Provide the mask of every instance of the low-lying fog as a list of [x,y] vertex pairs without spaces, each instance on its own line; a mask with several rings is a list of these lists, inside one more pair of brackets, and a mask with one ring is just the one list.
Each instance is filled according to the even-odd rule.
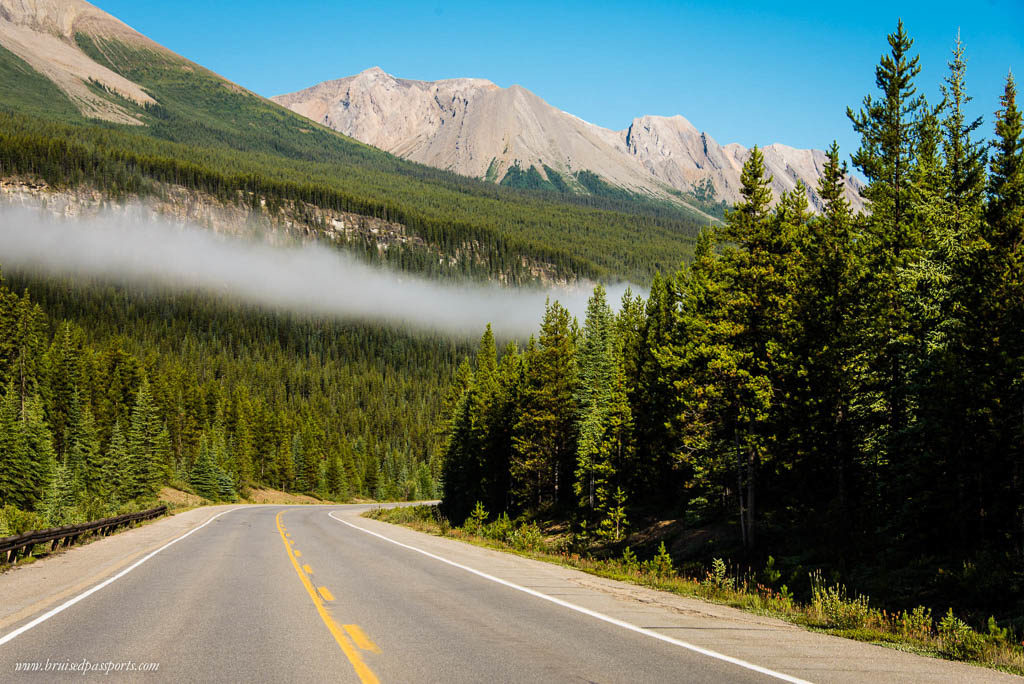
[[[170,222],[108,214],[86,219],[60,220],[40,211],[18,207],[0,207],[0,268],[28,267],[59,275],[85,275],[122,283],[174,290],[198,289],[277,309],[404,325],[462,335],[477,335],[489,321],[498,335],[526,336],[538,330],[547,296],[562,303],[582,321],[591,287],[535,289],[463,284],[450,285],[361,263],[339,251],[315,243],[299,247],[280,247]],[[609,287],[608,301],[616,309],[626,285]]]

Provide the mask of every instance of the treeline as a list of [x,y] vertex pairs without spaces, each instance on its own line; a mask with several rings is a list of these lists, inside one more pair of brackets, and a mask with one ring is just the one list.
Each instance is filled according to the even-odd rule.
[[[692,253],[693,239],[704,221],[684,209],[636,198],[525,192],[478,181],[407,162],[351,140],[251,94],[234,90],[213,74],[151,52],[106,40],[98,47],[92,39],[79,34],[78,43],[94,59],[146,88],[160,104],[145,108],[105,93],[147,125],[140,127],[89,122],[61,107],[40,108],[36,91],[54,88],[11,54],[0,50],[0,74],[10,75],[14,84],[0,85],[0,175],[37,176],[58,187],[87,185],[114,195],[149,194],[160,182],[206,192],[231,203],[264,199],[270,212],[307,203],[326,209],[350,212],[400,223],[447,258],[474,262],[481,275],[523,284],[536,279],[530,261],[549,263],[556,276],[563,279],[621,277],[644,283]],[[57,91],[51,99],[66,99]]]
[[22,295],[0,285],[0,507],[9,526],[53,525],[94,518],[143,504],[169,483],[214,500],[233,500],[252,487],[266,486],[333,499],[363,496],[389,500],[434,497],[438,471],[437,399],[460,351],[457,344],[440,337],[411,336],[397,330],[264,312],[198,295],[146,295],[107,285],[46,280],[14,273],[7,278]]
[[865,178],[871,214],[854,216],[841,191],[846,168],[834,143],[819,188],[826,210],[812,216],[803,186],[782,196],[774,209],[761,153],[755,148],[742,173],[742,201],[727,214],[726,224],[701,235],[693,262],[654,282],[646,302],[627,294],[615,315],[597,287],[581,329],[557,302],[548,306],[538,335],[522,350],[509,345],[499,357],[488,329],[472,364],[463,363],[445,407],[449,418],[443,475],[443,509],[453,522],[463,521],[478,501],[488,510],[572,517],[578,539],[619,539],[630,521],[681,517],[689,527],[721,528],[717,521],[730,521],[733,544],[718,542],[713,552],[753,564],[773,553],[792,588],[807,583],[807,571],[819,568],[874,596],[902,604],[952,606],[969,614],[1024,621],[1024,138],[1013,78],[1008,76],[996,118],[991,153],[979,139],[980,121],[966,118],[965,54],[958,40],[938,106],[914,92],[919,63],[901,23],[876,71],[879,92],[849,115],[863,142],[852,159]]

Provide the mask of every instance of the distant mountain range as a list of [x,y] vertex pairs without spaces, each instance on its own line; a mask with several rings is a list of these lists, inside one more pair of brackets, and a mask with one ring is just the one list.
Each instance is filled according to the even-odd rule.
[[[638,194],[683,202],[716,213],[739,200],[741,167],[751,152],[737,143],[722,145],[682,117],[642,116],[621,132],[602,128],[556,108],[521,86],[502,88],[485,79],[451,79],[431,82],[399,79],[375,67],[354,76],[338,79],[271,99],[315,121],[361,141],[410,160],[469,176],[506,184],[588,192],[595,183],[607,184]],[[821,207],[816,190],[826,157],[821,150],[802,150],[775,143],[762,147],[776,197],[802,181],[808,187],[813,208]],[[847,179],[847,194],[855,209],[864,208],[857,180]]]

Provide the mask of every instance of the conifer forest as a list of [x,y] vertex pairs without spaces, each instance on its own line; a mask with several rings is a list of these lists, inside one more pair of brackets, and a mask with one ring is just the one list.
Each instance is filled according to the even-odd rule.
[[456,523],[475,510],[571,520],[577,537],[600,545],[620,541],[631,522],[681,518],[691,528],[726,528],[705,553],[760,567],[770,553],[792,588],[804,585],[812,568],[895,605],[952,605],[965,614],[1024,622],[1024,139],[1014,77],[1008,75],[986,146],[981,121],[965,117],[968,94],[965,50],[957,41],[939,99],[929,101],[915,87],[920,65],[901,22],[875,72],[877,89],[847,114],[862,142],[851,158],[866,184],[871,213],[853,215],[840,190],[849,169],[833,144],[819,190],[826,207],[811,215],[803,186],[773,202],[761,155],[756,148],[742,170],[742,200],[726,214],[725,223],[702,232],[693,259],[674,272],[654,276],[647,299],[627,293],[615,314],[601,286],[595,289],[583,321],[576,322],[558,302],[549,302],[537,333],[527,342],[499,347],[488,328],[473,359],[462,362],[443,408],[448,424],[444,452],[442,512]]

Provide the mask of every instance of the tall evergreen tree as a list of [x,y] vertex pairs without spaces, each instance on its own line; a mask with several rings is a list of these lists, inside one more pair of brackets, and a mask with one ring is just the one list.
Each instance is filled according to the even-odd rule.
[[869,357],[873,359],[871,391],[876,395],[868,403],[875,407],[870,435],[866,437],[875,458],[871,473],[877,502],[880,506],[885,498],[880,486],[886,480],[882,471],[892,458],[900,458],[906,444],[910,407],[907,377],[914,362],[910,331],[911,317],[905,306],[903,278],[905,268],[917,259],[924,240],[920,224],[914,222],[913,182],[921,119],[928,110],[923,96],[917,95],[914,80],[920,72],[918,56],[909,56],[913,45],[900,19],[896,31],[888,36],[889,52],[882,55],[874,74],[879,97],[866,96],[858,114],[849,109],[847,113],[862,144],[852,159],[869,183],[862,193],[870,201],[869,229],[871,263],[867,267],[874,277],[864,285],[870,288],[867,298],[873,309],[864,313],[868,324],[862,331],[871,346]]
[[574,484],[574,491],[585,518],[593,517],[597,504],[598,470],[611,398],[612,384],[616,369],[615,349],[617,342],[612,311],[607,303],[605,289],[597,284],[588,303],[587,312],[577,355],[579,374],[575,395],[578,414],[577,424],[578,438]]
[[576,341],[569,312],[558,302],[547,304],[538,341],[527,350],[522,402],[523,408],[515,427],[514,447],[515,457],[512,466],[513,485],[519,502],[526,505],[549,503],[565,506],[569,503],[577,450],[576,418],[578,414],[574,397],[577,379]]
[[136,396],[127,435],[127,446],[130,463],[129,474],[130,480],[125,494],[129,498],[154,495],[166,477],[166,464],[161,459],[167,455],[159,453],[157,441],[163,427],[160,420],[158,410],[153,400],[148,380],[144,375]]
[[133,475],[133,464],[128,449],[128,444],[120,425],[120,421],[115,421],[104,461],[103,480],[119,501],[126,501],[132,497],[132,492],[135,486],[135,479]]
[[22,421],[18,395],[12,378],[7,385],[6,391],[0,404],[0,503],[29,509],[35,498],[30,486],[32,469],[31,458]]

